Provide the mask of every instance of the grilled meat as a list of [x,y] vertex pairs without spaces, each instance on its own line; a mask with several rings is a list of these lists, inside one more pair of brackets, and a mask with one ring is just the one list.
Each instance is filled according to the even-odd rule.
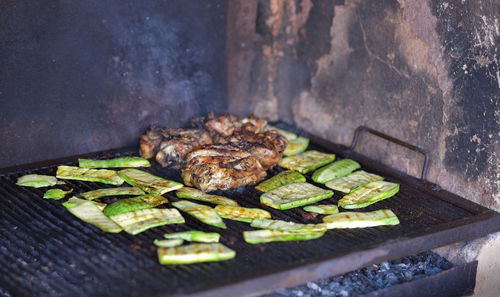
[[144,135],[140,135],[140,155],[144,158],[149,159],[155,156],[156,152],[157,152],[163,137],[163,131],[166,129],[156,126],[150,126]]
[[265,120],[256,117],[251,115],[247,118],[240,118],[239,116],[231,114],[227,114],[216,117],[210,113],[204,123],[204,128],[209,131],[213,138],[215,143],[219,143],[219,139],[230,136],[236,132],[244,131],[252,133],[258,133],[263,132],[267,123]]

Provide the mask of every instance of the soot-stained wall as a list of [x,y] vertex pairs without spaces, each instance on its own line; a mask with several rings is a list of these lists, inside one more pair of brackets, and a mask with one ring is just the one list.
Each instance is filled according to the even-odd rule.
[[136,144],[139,135],[152,123],[175,127],[185,125],[192,117],[206,114],[210,111],[221,112],[227,109],[225,47],[226,1],[45,1],[17,0],[0,2],[0,167]]
[[[273,120],[283,120],[297,125],[313,133],[338,143],[349,144],[355,129],[363,124],[427,149],[431,156],[431,164],[427,179],[440,185],[444,188],[481,204],[500,210],[499,152],[500,126],[500,61],[500,2],[495,0],[462,1],[356,0],[273,0],[269,1],[229,1],[228,13],[234,17],[228,19],[228,77],[230,110],[244,114],[250,111]],[[419,157],[367,137],[360,151],[404,171],[418,175],[422,161]]]

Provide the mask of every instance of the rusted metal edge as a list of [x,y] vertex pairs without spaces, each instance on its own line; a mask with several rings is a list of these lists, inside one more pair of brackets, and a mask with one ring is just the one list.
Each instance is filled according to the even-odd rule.
[[462,265],[456,266],[436,274],[408,282],[368,293],[358,297],[375,297],[379,296],[390,297],[398,297],[402,296],[409,297],[419,297],[423,296],[432,297],[445,297],[464,296],[473,292],[475,286],[478,261],[474,261]]
[[493,211],[477,216],[472,223],[470,218],[453,222],[458,225],[451,228],[445,227],[441,230],[430,234],[406,238],[393,239],[377,247],[358,251],[352,251],[334,258],[324,259],[304,265],[280,271],[271,272],[266,275],[262,275],[242,280],[234,280],[230,283],[207,289],[199,292],[187,293],[173,296],[203,297],[208,296],[220,297],[225,296],[258,296],[279,289],[291,287],[303,284],[307,282],[342,274],[373,264],[397,259],[408,255],[415,254],[435,248],[458,242],[481,237],[500,230],[500,214]]

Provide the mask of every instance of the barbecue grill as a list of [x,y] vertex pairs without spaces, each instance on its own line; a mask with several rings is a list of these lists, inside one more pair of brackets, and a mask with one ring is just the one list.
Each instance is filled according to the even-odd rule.
[[[500,231],[500,214],[487,207],[497,208],[498,185],[493,178],[498,172],[495,150],[498,146],[498,62],[498,33],[493,20],[500,7],[494,0],[485,1],[481,7],[469,3],[451,4],[436,0],[417,6],[409,1],[240,1],[136,2],[86,1],[82,3],[21,0],[0,3],[0,82],[0,229],[0,296],[254,296],[451,244],[471,240]],[[252,229],[245,223],[226,220],[227,231],[203,224],[186,215],[186,224],[160,226],[134,236],[124,233],[106,234],[74,217],[57,201],[41,199],[45,190],[15,186],[17,177],[31,173],[54,175],[58,165],[75,165],[79,157],[102,159],[138,154],[137,139],[151,123],[171,127],[186,127],[193,117],[231,112],[245,115],[252,112],[311,139],[310,148],[358,161],[363,169],[402,185],[399,194],[362,210],[392,209],[401,221],[400,225],[329,231],[321,238],[309,241],[250,245],[243,241],[241,232]],[[194,229],[219,232],[223,243],[237,252],[236,258],[220,262],[185,265],[159,265],[153,241],[165,233]],[[321,222],[299,209],[278,211],[259,204],[260,193],[250,186],[217,193],[237,200],[243,206],[265,208],[277,219],[302,223]],[[446,294],[462,294],[474,286],[476,262],[437,274],[435,280],[467,280],[467,285]],[[74,190],[75,194],[108,186],[101,184],[68,180],[61,188]],[[181,183],[180,172],[154,165],[146,171]],[[391,145],[376,147],[376,141],[360,141],[369,135]],[[174,193],[166,193],[170,202],[178,200]],[[283,169],[273,168],[267,175],[275,175]],[[331,201],[337,202],[342,196],[336,192]],[[417,294],[422,283],[412,282]]]

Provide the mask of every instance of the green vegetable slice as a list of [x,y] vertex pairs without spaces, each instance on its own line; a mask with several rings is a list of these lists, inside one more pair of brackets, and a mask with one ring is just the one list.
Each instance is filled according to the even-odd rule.
[[271,218],[271,214],[267,211],[262,209],[256,208],[248,208],[237,206],[231,206],[219,205],[215,207],[216,213],[221,217],[227,219],[235,220],[250,223],[254,219],[263,218],[261,219]]
[[194,217],[204,223],[210,225],[221,228],[226,229],[226,226],[222,219],[218,216],[214,209],[208,206],[194,203],[189,201],[181,200],[182,201],[173,202],[172,205],[177,208],[186,213]]
[[338,205],[345,209],[350,209],[361,208],[365,207],[374,203],[391,197],[396,194],[399,190],[399,184],[383,181],[376,181],[364,185],[360,189],[353,192],[345,196],[339,200]]
[[79,167],[86,168],[105,168],[128,167],[149,167],[151,166],[150,162],[146,159],[139,157],[121,157],[119,158],[103,160],[82,159],[78,159],[79,163]]
[[153,243],[155,245],[159,247],[174,247],[179,246],[183,244],[184,240],[179,238],[175,238],[177,239],[161,240],[159,240],[155,239]]
[[123,230],[130,234],[135,235],[151,228],[168,224],[176,224],[185,223],[184,219],[177,209],[169,208],[171,209],[165,209],[152,208],[148,209],[144,209],[130,212],[110,217],[110,218],[123,228]]
[[180,239],[188,241],[204,242],[208,243],[213,242],[219,242],[220,236],[220,234],[213,232],[207,233],[209,232],[197,231],[187,231],[183,232],[178,232],[174,233],[164,234],[165,239]]
[[220,243],[196,243],[188,245],[168,248],[158,247],[158,258],[160,264],[187,264],[203,262],[228,260],[235,257],[236,252]]
[[282,231],[293,232],[324,232],[327,230],[327,226],[324,224],[303,224],[279,220],[261,219],[256,219],[252,221],[251,226],[256,228],[276,230]]
[[328,181],[325,186],[334,190],[340,191],[344,193],[348,193],[354,191],[359,187],[370,182],[382,180],[384,179],[381,176],[363,171],[364,170],[359,170],[344,177]]
[[309,138],[301,137],[297,137],[297,138],[290,140],[288,140],[288,143],[283,154],[286,156],[289,156],[298,154],[304,152],[307,148],[309,144]]
[[289,232],[285,231],[273,230],[263,229],[265,230],[247,231],[243,231],[243,236],[245,241],[252,244],[272,242],[281,241],[294,241],[309,240],[318,238],[324,235],[325,232]]
[[95,226],[105,232],[116,233],[120,232],[123,229],[113,221],[104,215],[101,210],[95,202],[79,199],[74,197],[63,203],[63,206],[67,208],[69,212],[81,220],[91,224]]
[[167,192],[178,189],[182,188],[183,184],[173,181],[162,178],[141,170],[131,168],[127,169],[119,170],[118,175],[126,181],[130,185],[138,187],[144,191],[152,194],[156,194],[161,195]]
[[287,184],[302,182],[306,182],[306,178],[300,173],[296,171],[291,170],[287,170],[280,173],[262,182],[254,188],[263,192],[267,192],[274,189]]
[[169,202],[167,199],[161,196],[157,195],[143,195],[141,196],[133,197],[116,201],[108,205],[103,211],[105,215],[109,217],[132,211],[135,211],[148,208],[152,208]]
[[266,130],[274,130],[276,131],[283,136],[289,141],[297,138],[297,135],[289,131],[284,130],[270,125],[267,125],[266,128]]
[[337,205],[310,205],[303,208],[305,211],[317,213],[322,214],[334,214],[339,212]]
[[27,174],[29,175],[25,175],[18,178],[17,181],[16,185],[22,186],[33,187],[35,188],[52,186],[56,185],[57,181],[56,177],[52,176],[45,175],[31,174]]
[[328,229],[341,228],[357,228],[370,227],[382,225],[395,225],[399,224],[399,220],[395,214],[390,210],[386,209],[369,212],[344,212],[330,215],[323,218],[323,222],[327,225]]
[[143,195],[146,193],[137,187],[117,187],[115,188],[110,188],[100,189],[86,192],[79,194],[83,197],[88,200],[93,200],[98,198],[110,196],[129,195]]
[[344,159],[332,163],[317,170],[313,173],[312,178],[314,182],[320,183],[324,183],[330,180],[340,178],[345,176],[349,174],[356,169],[360,168],[360,164],[352,159]]
[[78,180],[94,182],[99,182],[107,184],[117,185],[121,185],[123,183],[123,179],[118,176],[116,172],[112,170],[102,169],[94,169],[82,168],[71,166],[58,166],[56,177],[61,179]]
[[265,193],[260,196],[260,202],[265,205],[278,209],[288,209],[305,205],[317,202],[321,200],[329,198],[333,195],[332,191],[323,189],[308,183],[295,183],[291,184],[288,184]]
[[204,192],[194,188],[186,187],[177,190],[176,193],[177,197],[186,199],[190,199],[207,202],[218,205],[238,206],[237,202],[229,198],[223,196],[208,194]]
[[67,191],[60,189],[50,189],[46,191],[43,197],[45,199],[53,199],[58,200],[64,198],[65,196],[73,191],[73,189],[67,190]]
[[[74,196],[70,198],[67,200],[69,201],[62,203],[68,207],[79,205],[87,201],[88,200],[81,199]],[[103,211],[104,209],[107,205],[108,204],[104,203],[92,201],[95,206],[100,210]]]
[[280,166],[288,169],[295,170],[301,173],[306,173],[316,169],[327,164],[331,162],[335,159],[335,154],[328,154],[313,150],[309,150],[297,155],[287,157],[282,159],[279,163]]

